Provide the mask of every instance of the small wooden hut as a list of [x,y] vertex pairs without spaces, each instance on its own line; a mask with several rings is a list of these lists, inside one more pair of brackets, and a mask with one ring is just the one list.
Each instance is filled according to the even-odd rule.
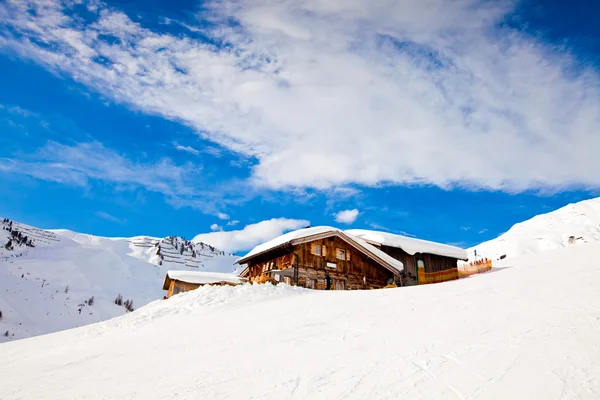
[[402,262],[404,266],[402,278],[404,284],[426,284],[458,279],[458,260],[469,260],[466,250],[457,247],[380,231],[354,229],[345,231],[348,234],[360,238],[381,250],[381,251]]
[[379,288],[399,281],[404,264],[359,238],[347,234],[336,228],[323,226],[302,229],[288,233],[256,247],[245,256],[238,260],[238,264],[248,264],[240,275],[252,282],[282,282],[292,285],[297,285],[315,289],[336,290]]
[[242,283],[246,280],[234,274],[198,271],[168,271],[163,285],[163,290],[167,290],[167,294],[166,297],[168,298],[176,294],[192,290],[204,285],[237,285]]

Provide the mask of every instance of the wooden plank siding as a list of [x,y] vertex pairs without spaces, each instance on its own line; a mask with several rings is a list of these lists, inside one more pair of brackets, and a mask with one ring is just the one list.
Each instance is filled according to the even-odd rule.
[[[263,282],[271,280],[273,270],[285,270],[283,281],[296,285],[296,276],[298,285],[318,289],[327,289],[327,275],[331,280],[331,289],[349,289],[354,290],[359,289],[380,288],[385,286],[394,279],[394,274],[339,237],[333,236],[283,248],[277,249],[249,261],[247,276],[250,282]],[[312,254],[313,245],[321,245],[323,250],[321,255]],[[342,260],[337,257],[337,249],[344,250],[346,259]],[[297,268],[297,275],[293,268]]]
[[167,297],[168,298],[176,294],[196,289],[202,285],[198,284],[185,282],[174,280],[172,280],[169,286]]
[[[404,264],[403,284],[416,284],[435,283],[449,280],[458,279],[457,259],[431,254],[416,253],[415,255],[410,255],[400,248],[384,246],[378,246],[383,252],[400,261]],[[423,259],[425,267],[424,271],[417,271],[417,259]]]

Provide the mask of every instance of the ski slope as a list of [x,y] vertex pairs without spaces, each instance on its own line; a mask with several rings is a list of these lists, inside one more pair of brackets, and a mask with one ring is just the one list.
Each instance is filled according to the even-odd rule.
[[474,259],[474,251],[477,250],[477,255],[496,260],[501,256],[512,257],[529,254],[533,254],[549,250],[581,244],[600,241],[600,197],[571,204],[549,213],[538,215],[526,221],[516,224],[497,238],[473,247],[468,252],[471,260]]
[[[33,239],[35,247],[17,246],[10,252],[4,246],[10,234],[5,230],[0,230],[0,271],[0,310],[4,316],[0,319],[0,343],[77,327],[123,315],[127,309],[114,303],[119,293],[125,300],[132,300],[134,309],[164,296],[162,286],[167,270],[200,270],[218,272],[232,272],[237,257],[226,254],[205,244],[187,242],[181,238],[170,237],[163,239],[142,236],[133,238],[107,238],[61,230],[50,231],[40,229],[13,221],[12,228]],[[159,244],[165,260],[155,255]],[[88,300],[94,296],[91,306]],[[0,224],[7,229],[7,224]]]
[[461,280],[432,285],[370,291],[317,291],[285,286],[205,287],[156,302],[113,320],[63,332],[0,345],[1,399],[51,398],[122,399],[174,398],[181,399],[501,399],[600,399],[600,348],[597,335],[600,331],[600,243],[588,243],[521,257],[512,257],[497,263],[492,271]]

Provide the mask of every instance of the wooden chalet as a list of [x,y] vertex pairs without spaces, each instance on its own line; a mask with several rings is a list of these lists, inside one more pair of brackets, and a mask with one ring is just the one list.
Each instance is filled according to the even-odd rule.
[[252,282],[282,282],[314,289],[345,290],[380,288],[393,283],[399,283],[403,268],[403,263],[363,240],[332,227],[311,227],[288,233],[256,247],[245,256],[238,260],[238,264],[248,264],[240,275]]
[[394,258],[402,262],[404,266],[402,281],[404,285],[434,283],[458,279],[458,260],[469,260],[466,250],[453,246],[418,239],[384,232],[357,229],[345,231],[349,235],[360,238]]
[[168,271],[163,286],[163,290],[167,290],[167,295],[164,297],[168,298],[176,294],[196,289],[201,286],[206,285],[237,285],[242,283],[246,280],[234,274],[197,271]]

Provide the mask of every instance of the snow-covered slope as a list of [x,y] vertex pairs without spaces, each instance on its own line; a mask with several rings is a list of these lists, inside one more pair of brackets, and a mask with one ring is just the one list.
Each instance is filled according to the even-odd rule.
[[137,236],[129,238],[110,238],[78,233],[67,230],[50,230],[51,233],[55,233],[61,237],[66,237],[86,247],[119,249],[120,252],[147,262],[170,269],[176,269],[180,267],[198,268],[203,270],[215,272],[232,272],[235,268],[234,263],[240,258],[217,249],[205,243],[188,241],[181,237],[171,236],[164,238],[158,238],[147,236]]
[[580,244],[600,241],[600,197],[568,205],[550,213],[538,215],[526,221],[516,224],[505,233],[497,238],[474,247],[468,250],[470,258],[473,259],[475,249],[478,256],[483,256],[495,260],[504,255],[511,257],[535,253]]
[[262,398],[317,399],[553,399],[565,398],[594,399],[600,398],[600,347],[597,340],[600,329],[600,265],[600,244],[592,243],[499,261],[491,272],[442,284],[372,291],[315,291],[285,286],[206,287],[153,303],[124,316],[109,321],[51,335],[0,344],[1,399],[48,398],[125,399],[139,398],[216,399]]
[[[226,254],[205,244],[191,243],[177,237],[161,239],[142,236],[131,238],[107,238],[61,230],[48,231],[14,222],[1,224],[0,237],[0,322],[0,342],[13,340],[71,328],[105,320],[126,313],[125,307],[114,304],[118,294],[125,300],[132,300],[134,309],[164,296],[162,285],[167,270],[200,270],[218,272],[233,272],[238,257]],[[12,232],[21,232],[21,237],[31,241],[34,247],[18,245],[17,240],[11,240],[12,251],[4,247],[13,233],[8,231],[9,227]],[[8,331],[9,337],[2,335]]]

